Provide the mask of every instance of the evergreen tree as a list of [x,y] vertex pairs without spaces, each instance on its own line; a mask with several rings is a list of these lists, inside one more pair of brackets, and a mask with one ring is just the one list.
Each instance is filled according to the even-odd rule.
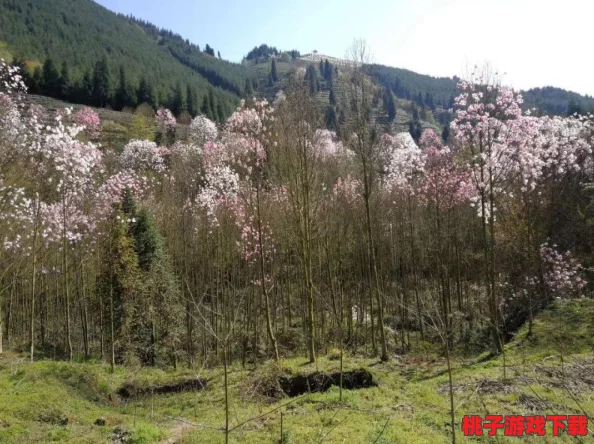
[[337,115],[336,110],[334,106],[329,106],[327,107],[326,116],[326,127],[330,130],[336,131],[337,129]]
[[252,97],[253,95],[253,89],[251,80],[248,78],[246,78],[245,85],[245,94],[248,99]]
[[78,98],[77,102],[85,104],[92,104],[92,79],[91,74],[88,70],[83,76],[81,80],[76,89],[76,94]]
[[172,95],[171,101],[170,99],[171,104],[170,108],[172,112],[176,117],[180,115],[184,107],[184,103],[181,85],[177,83]]
[[33,74],[31,78],[31,86],[29,92],[32,93],[38,94],[42,94],[42,82],[43,84],[42,68],[38,66],[34,69],[34,70]]
[[60,75],[56,68],[52,59],[48,57],[44,62],[42,70],[40,90],[41,94],[47,95],[53,97],[57,97],[60,89]]
[[330,105],[335,106],[336,106],[337,102],[336,96],[333,88],[330,89],[329,97],[329,101]]
[[221,51],[217,51],[218,58],[221,59],[222,59],[220,52]]
[[70,75],[67,61],[65,59],[62,63],[60,76],[59,83],[59,94],[58,94],[60,98],[67,101],[71,99],[71,88]]
[[322,75],[327,81],[331,81],[331,77],[333,76],[333,71],[332,66],[328,60],[326,59],[324,64],[324,68],[322,74]]
[[194,92],[191,86],[187,84],[186,93],[186,108],[191,117],[195,117],[197,113],[196,111],[195,102]]
[[126,78],[124,67],[120,65],[119,72],[119,80],[117,89],[114,96],[114,110],[122,110],[126,106],[132,106],[134,105],[129,89]]
[[215,121],[219,121],[220,117],[218,115],[218,111],[215,97],[213,88],[210,88],[209,91],[208,96],[209,104],[211,112],[211,119]]
[[92,100],[94,105],[100,107],[105,107],[108,103],[110,91],[110,76],[106,58],[104,57],[97,61],[94,67],[92,81]]
[[134,248],[145,287],[140,301],[143,311],[132,321],[134,345],[143,364],[155,365],[160,343],[165,340],[172,341],[178,320],[176,315],[181,309],[179,298],[179,287],[173,271],[172,263],[164,251],[163,239],[157,229],[153,214],[146,208],[137,209],[135,201],[130,191],[126,189],[122,202],[122,211],[129,222],[128,232],[134,241]]
[[268,78],[268,87],[273,87],[274,85],[274,80],[272,74],[273,73],[269,73]]
[[443,128],[442,134],[442,138],[444,143],[447,143],[449,140],[450,133],[449,124],[446,123]]
[[325,65],[323,60],[320,60],[319,65],[319,69],[321,77],[322,76],[324,76],[325,72]]
[[101,268],[98,280],[98,289],[105,309],[111,348],[111,356],[112,370],[115,363],[122,363],[134,356],[133,337],[133,321],[137,307],[139,296],[142,290],[142,281],[137,256],[134,250],[134,241],[130,236],[126,218],[120,207],[116,203],[107,223],[108,227],[107,232],[108,239],[102,252]]
[[419,91],[417,95],[416,101],[417,101],[418,106],[423,107],[425,104],[422,93]]
[[223,103],[220,99],[217,104],[217,113],[219,121],[220,122],[224,122],[225,120],[226,114],[223,105]]
[[394,96],[391,89],[386,90],[386,107],[389,121],[392,122],[395,120],[396,116],[396,102],[395,104]]
[[212,120],[213,118],[213,114],[209,99],[208,94],[203,97],[203,100],[201,108],[201,113],[208,118]]
[[208,54],[212,56],[216,55],[215,54],[214,49],[209,46],[209,44],[206,44],[206,46],[204,50],[204,53]]
[[278,81],[278,76],[277,71],[276,62],[275,58],[272,58],[270,76],[271,74],[272,81],[274,82]]
[[415,122],[419,120],[419,113],[417,108],[413,103],[412,106],[412,117]]
[[145,77],[141,77],[137,91],[137,101],[139,105],[144,103],[148,103],[150,105],[155,109],[155,100],[151,84],[147,80]]
[[308,66],[306,70],[306,77],[309,83],[310,91],[312,95],[316,93],[317,93],[317,72],[313,65],[308,65]]

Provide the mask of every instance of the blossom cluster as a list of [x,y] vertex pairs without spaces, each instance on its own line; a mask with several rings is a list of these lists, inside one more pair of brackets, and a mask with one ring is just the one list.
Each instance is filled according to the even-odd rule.
[[88,107],[84,107],[79,110],[74,114],[72,118],[75,123],[80,126],[84,127],[84,130],[91,139],[96,139],[99,135],[101,121],[98,113],[92,109]]
[[127,143],[121,156],[121,164],[124,169],[131,169],[136,171],[151,170],[160,173],[165,171],[165,157],[171,153],[168,148],[158,146],[155,142],[144,140],[133,140]]
[[174,116],[170,110],[165,108],[159,108],[156,113],[156,120],[159,131],[164,132],[170,131],[176,128],[177,122]]
[[540,253],[544,269],[544,280],[547,287],[554,295],[560,297],[577,295],[583,290],[587,283],[581,276],[583,268],[572,256],[570,251],[563,253],[558,252],[555,245],[550,246],[547,242],[540,247]]
[[409,133],[399,133],[394,136],[387,134],[382,135],[380,142],[382,154],[384,158],[386,177],[385,186],[389,191],[400,190],[407,192],[414,192],[414,179],[419,176],[423,172],[425,161],[421,150],[416,144]]
[[215,123],[204,116],[198,115],[191,121],[190,126],[190,135],[189,137],[191,142],[200,146],[204,145],[205,143],[215,141],[218,136],[218,131]]

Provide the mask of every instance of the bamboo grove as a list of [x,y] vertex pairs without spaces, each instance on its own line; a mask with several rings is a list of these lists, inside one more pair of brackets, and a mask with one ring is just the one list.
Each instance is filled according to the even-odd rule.
[[323,128],[324,114],[306,82],[304,69],[297,70],[274,104],[255,99],[244,102],[222,126],[199,115],[191,122],[188,140],[177,140],[175,117],[163,108],[156,114],[157,140],[130,140],[123,148],[101,142],[101,123],[93,110],[49,112],[39,107],[21,105],[24,88],[17,69],[1,64],[0,123],[0,318],[2,345],[36,358],[75,359],[94,358],[116,365],[201,366],[236,360],[246,363],[303,354],[313,363],[318,355],[337,349],[377,356],[384,360],[407,351],[413,341],[435,342],[444,347],[479,347],[500,351],[511,332],[554,298],[588,297],[593,242],[591,197],[593,116],[549,117],[521,110],[521,96],[484,71],[460,82],[448,144],[430,128],[424,130],[417,145],[408,133],[390,134],[372,118],[382,92],[366,73],[366,46],[353,45],[353,67],[340,73],[339,121],[337,134]]

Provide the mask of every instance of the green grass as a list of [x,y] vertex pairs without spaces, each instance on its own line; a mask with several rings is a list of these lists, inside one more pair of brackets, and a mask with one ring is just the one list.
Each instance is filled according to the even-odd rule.
[[[224,424],[224,390],[222,369],[164,371],[157,369],[118,369],[111,375],[108,366],[97,363],[71,363],[42,361],[31,364],[13,354],[0,359],[0,443],[44,442],[85,443],[111,442],[115,428],[129,435],[129,442],[149,443],[172,437],[183,443],[224,443],[224,434],[219,430]],[[336,386],[326,392],[272,402],[252,394],[253,382],[274,369],[270,363],[251,370],[234,364],[229,373],[232,427],[256,417],[231,433],[229,442],[252,443],[279,442],[281,434],[280,424],[282,411],[285,443],[444,443],[450,441],[448,381],[444,357],[430,360],[417,350],[399,360],[382,363],[374,359],[346,355],[345,370],[364,368],[372,373],[379,387],[351,391],[345,390],[341,402]],[[503,381],[503,356],[484,361],[485,356],[455,357],[453,374],[457,428],[464,414],[581,414],[594,412],[594,360],[592,356],[594,325],[594,302],[589,300],[554,305],[535,319],[532,335],[528,335],[528,327],[524,326],[506,347],[506,382]],[[198,375],[209,380],[205,392],[180,393],[141,398],[124,404],[115,394],[119,386],[129,382],[145,385],[165,382]],[[339,361],[321,357],[315,365],[308,364],[304,358],[283,359],[283,371],[292,374],[339,370]],[[566,435],[555,439],[550,431],[547,437],[524,438],[524,443],[575,442]],[[519,438],[505,438],[501,432],[497,439],[485,437],[480,442],[516,442]],[[459,442],[478,442],[457,432]],[[106,426],[93,425],[99,417],[106,419]],[[170,418],[176,418],[202,426],[190,426]]]

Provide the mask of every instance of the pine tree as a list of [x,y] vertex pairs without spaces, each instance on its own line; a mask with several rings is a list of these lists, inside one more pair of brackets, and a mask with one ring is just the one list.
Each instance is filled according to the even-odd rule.
[[137,101],[139,105],[146,103],[155,108],[155,98],[153,92],[152,87],[145,77],[141,77],[137,91]]
[[118,87],[115,93],[114,98],[114,109],[118,110],[122,110],[126,106],[134,106],[133,102],[128,86],[126,79],[125,71],[123,66],[120,66],[119,71],[119,80]]
[[209,99],[208,94],[203,97],[203,100],[201,108],[201,113],[208,118],[212,120],[213,118],[213,113],[211,108]]
[[251,80],[248,78],[246,78],[245,85],[245,94],[248,99],[252,97],[253,95],[253,89]]
[[143,308],[141,316],[137,316],[133,323],[135,344],[141,361],[145,364],[155,365],[158,352],[158,344],[165,340],[170,343],[174,338],[178,318],[176,314],[181,311],[179,296],[179,286],[174,274],[171,262],[165,253],[163,239],[157,229],[153,214],[146,208],[137,209],[135,201],[130,191],[126,189],[122,203],[122,210],[129,222],[129,234],[134,240],[134,248],[145,285],[145,290],[140,301]]
[[184,103],[181,85],[177,83],[171,99],[171,111],[176,117],[180,115],[184,107]]
[[34,70],[31,80],[31,87],[29,91],[30,93],[41,94],[42,94],[42,85],[43,81],[42,76],[42,71],[41,67],[37,66]]
[[329,97],[329,101],[330,105],[335,106],[336,106],[337,102],[336,96],[333,88],[330,89]]
[[217,111],[219,122],[224,122],[226,114],[223,105],[223,103],[220,99],[217,104]]
[[219,121],[220,119],[218,115],[218,113],[216,101],[213,88],[210,88],[209,91],[208,96],[209,104],[211,112],[211,116],[210,118],[215,121]]
[[195,117],[196,116],[195,101],[194,92],[191,86],[187,84],[186,93],[186,108],[191,117]]
[[278,76],[277,71],[276,62],[275,58],[272,58],[270,76],[271,74],[272,81],[274,82],[278,81]]
[[328,106],[326,114],[326,127],[330,130],[336,131],[337,129],[337,115],[336,110],[334,106]]
[[391,89],[386,90],[386,105],[388,117],[388,121],[392,122],[395,120],[396,116],[396,104],[394,98],[394,96]]
[[450,133],[449,124],[446,123],[443,128],[442,134],[442,138],[445,144],[446,143],[450,140],[449,139]]
[[142,283],[137,256],[134,250],[134,241],[130,236],[125,214],[121,210],[120,206],[116,204],[107,223],[107,233],[108,239],[102,253],[101,267],[97,286],[107,314],[104,318],[108,320],[107,330],[110,338],[112,371],[116,362],[121,363],[127,360],[134,354],[133,339],[133,321],[139,296],[142,290]]
[[53,97],[58,97],[59,92],[60,88],[60,75],[56,68],[52,59],[47,57],[43,65],[41,79],[40,92],[45,95]]
[[110,89],[110,76],[106,58],[104,57],[96,62],[93,72],[92,85],[92,98],[94,106],[104,107],[108,104]]
[[321,77],[322,76],[324,76],[325,72],[325,65],[323,60],[320,60],[319,65],[319,69]]
[[64,100],[70,100],[71,96],[71,92],[70,75],[67,61],[65,59],[62,63],[60,76],[59,83],[59,97]]

